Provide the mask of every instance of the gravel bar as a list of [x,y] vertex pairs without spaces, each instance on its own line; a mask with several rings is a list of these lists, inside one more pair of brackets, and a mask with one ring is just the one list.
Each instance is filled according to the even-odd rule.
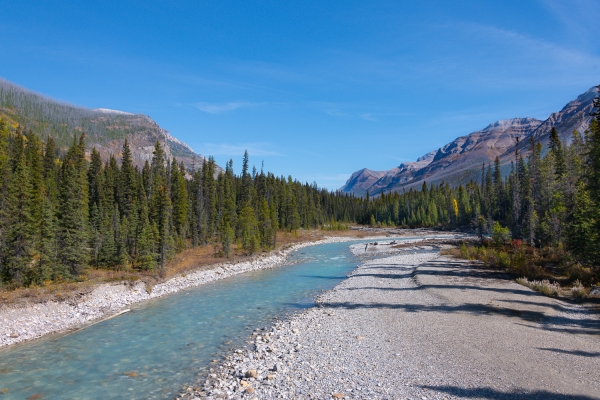
[[[482,399],[569,399],[574,400],[600,398],[600,322],[597,317],[579,306],[546,297],[516,283],[503,273],[475,264],[442,256],[428,247],[401,249],[398,254],[363,262],[343,283],[319,297],[317,306],[267,328],[255,331],[245,347],[233,350],[194,383],[184,388],[179,398],[248,399],[439,399],[467,398]],[[358,256],[368,256],[367,251],[351,246]]]
[[170,294],[242,273],[279,266],[285,263],[290,252],[312,245],[356,240],[356,238],[338,237],[329,237],[318,241],[302,243],[258,257],[251,261],[235,263],[224,263],[216,265],[211,269],[182,274],[149,288],[142,282],[133,283],[125,282],[98,285],[92,292],[75,301],[65,301],[61,302],[51,301],[23,306],[0,306],[0,347],[38,338],[52,333],[67,332],[123,311],[129,305]]

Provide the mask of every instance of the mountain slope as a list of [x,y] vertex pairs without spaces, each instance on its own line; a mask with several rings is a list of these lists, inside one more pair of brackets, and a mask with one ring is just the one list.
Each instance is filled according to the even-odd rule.
[[387,172],[383,171],[373,171],[366,168],[365,168],[353,173],[344,186],[339,190],[346,192],[351,192],[361,196],[366,194],[366,191],[379,179]]
[[125,138],[129,140],[135,166],[142,166],[146,160],[151,160],[155,142],[158,140],[164,147],[168,157],[176,157],[179,162],[183,161],[187,168],[200,167],[205,157],[196,153],[186,144],[173,137],[148,116],[101,108],[95,109],[88,109],[74,106],[54,100],[0,79],[0,116],[14,126],[20,125],[26,129],[31,129],[44,139],[51,135],[62,150],[72,144],[74,135],[86,132],[86,146],[89,152],[94,146],[105,160],[111,154],[119,157]]
[[509,169],[510,164],[515,158],[516,137],[519,137],[519,152],[525,155],[529,149],[530,138],[543,144],[547,143],[552,127],[557,129],[560,139],[564,142],[570,142],[573,129],[582,133],[589,127],[594,98],[598,96],[598,88],[594,87],[566,105],[561,111],[552,114],[544,122],[533,118],[516,118],[494,122],[483,129],[458,138],[439,149],[429,153],[412,163],[404,163],[390,171],[377,173],[378,179],[373,182],[374,175],[357,183],[349,184],[358,180],[356,175],[367,169],[355,172],[341,190],[363,196],[367,191],[374,196],[383,192],[400,191],[414,187],[420,187],[425,180],[428,184],[438,184],[444,181],[453,186],[481,179],[481,165],[492,163],[498,156],[505,172]]

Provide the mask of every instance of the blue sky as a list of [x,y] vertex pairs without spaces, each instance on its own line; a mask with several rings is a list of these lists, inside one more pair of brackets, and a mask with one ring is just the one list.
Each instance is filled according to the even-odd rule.
[[238,173],[244,149],[248,149],[251,163],[280,175],[288,175],[332,189],[339,188],[353,171],[366,167],[376,170],[388,170],[404,161],[411,161],[459,136],[481,129],[495,120],[526,116],[543,119],[600,81],[600,2],[592,1],[451,1],[331,1],[274,2],[192,1],[4,2],[0,3],[0,76],[27,88],[73,104],[92,108],[103,107],[148,115],[200,154],[213,155],[221,166],[231,157]]

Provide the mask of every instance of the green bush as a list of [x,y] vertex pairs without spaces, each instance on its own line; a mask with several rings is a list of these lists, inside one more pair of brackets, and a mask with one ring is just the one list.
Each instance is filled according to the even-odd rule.
[[567,272],[569,277],[570,282],[577,282],[575,281],[582,282],[588,284],[593,281],[593,274],[590,268],[586,268],[578,263],[568,268]]
[[509,229],[506,227],[502,227],[500,223],[497,220],[492,227],[492,239],[494,243],[498,246],[504,245],[509,243],[511,239],[511,235]]
[[497,257],[497,265],[503,268],[507,268],[511,267],[511,258],[508,253],[507,253],[503,251],[499,251]]

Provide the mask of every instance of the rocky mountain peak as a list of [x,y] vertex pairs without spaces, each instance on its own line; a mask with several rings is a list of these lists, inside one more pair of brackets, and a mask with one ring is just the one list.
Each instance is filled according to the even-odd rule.
[[515,156],[516,137],[520,139],[519,153],[524,154],[528,153],[529,137],[545,144],[553,127],[557,129],[560,138],[565,142],[570,141],[574,129],[582,133],[588,128],[592,118],[590,114],[594,109],[593,101],[599,94],[599,87],[593,87],[565,105],[561,111],[553,113],[544,121],[527,117],[513,118],[492,122],[483,129],[457,138],[444,146],[421,157],[416,162],[406,162],[386,172],[377,172],[366,177],[365,173],[366,169],[360,170],[362,179],[355,173],[341,190],[363,196],[368,190],[373,196],[382,192],[397,191],[421,186],[425,180],[429,185],[445,182],[455,186],[481,179],[481,165],[493,163],[497,156],[505,170],[510,169],[509,165]]
[[504,130],[516,127],[520,127],[535,128],[540,125],[543,121],[532,118],[526,117],[524,118],[516,118],[501,120],[491,123],[485,128],[481,131],[488,131],[498,129]]

